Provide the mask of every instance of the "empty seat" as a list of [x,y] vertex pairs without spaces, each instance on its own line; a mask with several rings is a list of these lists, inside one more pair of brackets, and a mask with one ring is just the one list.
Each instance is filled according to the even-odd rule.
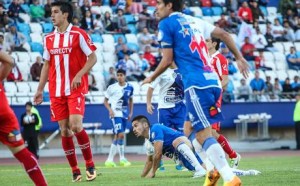
[[264,54],[264,58],[268,61],[274,61],[274,54],[273,56],[272,52],[265,51],[263,54]]
[[273,53],[274,57],[275,62],[276,61],[285,62],[286,61],[286,57],[285,57],[284,53],[279,52],[275,52]]
[[266,18],[268,16],[268,12],[266,7],[264,6],[259,6],[260,9]]
[[100,6],[101,12],[104,16],[105,12],[109,12],[111,15],[113,12],[110,6],[101,6],[101,8]]
[[101,10],[100,6],[92,6],[91,8],[91,12],[96,15],[99,14],[103,13],[101,11]]
[[43,32],[44,33],[48,33],[52,32],[54,28],[52,23],[44,23],[42,24]]
[[114,45],[114,37],[110,34],[103,34],[102,37],[106,47],[106,45]]
[[127,26],[130,31],[130,33],[135,34],[137,34],[137,31],[136,24],[128,24]]
[[285,50],[284,47],[281,42],[276,42],[274,43],[273,44],[274,48],[275,48],[280,52],[284,53]]
[[20,70],[20,71],[22,75],[23,80],[26,81],[29,79],[30,69],[29,63],[28,62],[24,63],[26,62],[22,63],[18,63],[17,65]]
[[24,13],[19,13],[19,17],[23,19],[25,23],[30,23],[30,19],[31,19],[29,15],[30,14]]
[[267,7],[268,16],[273,16],[271,17],[276,16],[277,16],[277,7]]
[[91,34],[91,40],[95,43],[103,43],[103,40],[100,34]]
[[42,55],[43,51],[43,45],[40,43],[36,42],[32,42],[30,43],[31,49],[31,51],[34,52],[40,52]]
[[30,87],[27,82],[16,82],[16,87],[17,85],[18,92],[28,92],[26,93],[30,92]]
[[290,51],[290,47],[294,47],[294,44],[291,42],[282,42],[282,44],[284,47],[285,52],[289,52]]
[[18,57],[18,61],[21,62],[26,62],[26,63],[30,61],[30,57],[28,52],[16,52],[16,54]]
[[201,10],[202,8],[202,12],[204,16],[212,16],[213,14],[212,9],[209,7],[202,7]]
[[113,45],[103,45],[103,52],[114,53],[115,51],[115,46]]
[[204,16],[200,18],[202,18],[202,19],[212,24],[214,23],[214,22],[211,16]]
[[13,82],[4,82],[4,86],[5,92],[10,94],[13,95],[17,92],[17,87],[15,83]]
[[213,15],[218,16],[222,16],[220,15],[224,12],[223,11],[221,7],[211,7]]
[[31,33],[30,35],[32,43],[33,42],[43,43],[43,38],[41,34],[39,33]]
[[104,61],[104,62],[108,63],[106,62],[109,62],[115,63],[117,61],[116,56],[113,52],[105,52],[101,55],[103,55]]
[[138,52],[139,50],[139,46],[135,43],[130,43],[132,42],[126,44],[129,49],[133,51]]
[[94,43],[95,47],[96,45],[97,50],[95,51],[99,52],[103,52],[103,44],[101,43]]
[[124,15],[124,17],[126,21],[127,24],[135,24],[136,22],[135,17],[131,14],[127,15]]
[[288,76],[288,75],[285,70],[278,70],[277,73],[277,75],[280,81],[284,81]]
[[20,104],[25,104],[26,102],[31,101],[29,97],[27,96],[18,96],[17,99],[17,103]]
[[32,33],[42,33],[43,31],[42,27],[40,23],[29,23],[30,28]]
[[127,42],[134,43],[138,44],[138,40],[136,34],[125,34],[125,39],[126,37]]
[[39,82],[29,81],[28,84],[30,88],[30,92],[36,92],[38,87]]
[[300,42],[295,42],[294,45],[296,49],[296,51],[300,51]]
[[276,64],[276,69],[279,70],[287,70],[287,63],[285,62],[281,62],[277,61]]
[[17,30],[20,32],[28,34],[30,33],[30,28],[28,24],[26,23],[17,23]]

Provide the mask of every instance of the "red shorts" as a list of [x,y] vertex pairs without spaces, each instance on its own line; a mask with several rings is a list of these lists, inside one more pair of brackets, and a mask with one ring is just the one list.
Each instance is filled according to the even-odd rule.
[[3,144],[8,146],[11,147],[16,147],[20,146],[24,144],[24,142],[22,138],[20,130],[16,116],[12,113],[7,113],[9,114],[1,115],[0,118],[0,140]]
[[54,121],[58,121],[69,118],[69,116],[75,114],[84,115],[85,107],[85,98],[84,94],[73,94],[69,96],[59,97],[51,97],[50,100],[51,120]]

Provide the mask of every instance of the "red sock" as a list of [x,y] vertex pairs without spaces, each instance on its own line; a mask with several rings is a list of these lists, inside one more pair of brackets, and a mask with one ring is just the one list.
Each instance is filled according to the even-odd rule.
[[88,136],[85,130],[84,129],[80,132],[75,134],[75,135],[77,139],[78,143],[83,155],[86,162],[86,167],[94,167],[94,164],[90,145],[90,141]]
[[73,136],[69,137],[66,137],[62,136],[62,146],[65,153],[65,155],[68,161],[71,168],[72,168],[72,172],[76,172],[80,173],[77,162],[77,158],[75,152],[75,146],[73,140]]
[[15,158],[19,160],[23,165],[24,168],[31,179],[35,184],[37,186],[47,186],[47,182],[42,172],[34,155],[26,148],[23,149],[15,154],[14,153]]
[[225,154],[228,154],[229,158],[236,158],[237,156],[236,152],[233,150],[229,144],[229,143],[225,137],[221,134],[220,133],[218,140],[217,138],[218,143],[222,146],[223,150],[227,153]]

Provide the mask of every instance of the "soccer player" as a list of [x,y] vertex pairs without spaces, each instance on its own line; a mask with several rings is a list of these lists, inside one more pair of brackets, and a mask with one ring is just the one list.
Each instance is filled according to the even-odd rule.
[[132,123],[133,130],[134,134],[138,137],[142,137],[147,139],[153,144],[154,148],[153,163],[148,163],[146,164],[141,177],[154,178],[155,174],[159,166],[161,158],[163,154],[171,159],[175,154],[175,159],[179,159],[185,167],[186,167],[190,170],[195,171],[194,177],[203,177],[206,173],[205,169],[200,165],[199,161],[192,150],[192,144],[182,133],[175,130],[167,127],[161,124],[152,124],[151,126],[146,116],[140,115],[133,118]]
[[206,22],[198,18],[182,14],[182,0],[157,0],[156,6],[158,17],[160,18],[158,39],[162,48],[163,58],[153,74],[145,79],[143,83],[150,83],[156,79],[159,75],[167,69],[174,60],[183,77],[183,81],[185,90],[185,97],[188,115],[192,125],[193,129],[196,133],[197,140],[202,146],[206,154],[218,171],[208,171],[206,177],[204,185],[215,185],[221,175],[224,181],[224,186],[235,185],[240,185],[241,181],[233,172],[229,166],[222,148],[218,142],[213,138],[210,125],[217,122],[220,122],[223,118],[219,107],[220,103],[222,89],[221,89],[217,74],[213,71],[209,61],[209,56],[205,42],[205,38],[212,36],[221,39],[225,43],[235,56],[240,70],[246,78],[248,75],[248,64],[236,47],[234,42],[229,33]]
[[[118,149],[120,161],[120,166],[129,166],[132,164],[124,157],[124,133],[126,129],[127,121],[131,119],[133,112],[133,101],[132,96],[134,91],[133,86],[126,82],[126,71],[120,68],[117,72],[117,82],[113,84],[108,87],[105,95],[104,104],[109,112],[109,117],[111,118],[113,126],[114,138],[113,142],[111,145],[109,155],[105,163],[105,167],[117,167],[113,160],[117,150]],[[108,100],[110,103],[109,105]]]
[[96,177],[96,172],[90,145],[90,141],[86,132],[83,128],[82,122],[85,109],[85,99],[84,95],[88,90],[87,74],[96,62],[97,59],[95,53],[96,48],[85,31],[71,24],[73,13],[72,6],[66,2],[56,1],[51,4],[51,15],[52,21],[56,29],[44,38],[44,52],[43,57],[45,61],[43,66],[39,84],[37,91],[34,97],[34,102],[39,105],[43,100],[43,90],[48,79],[49,79],[49,89],[50,99],[51,121],[57,121],[61,130],[62,142],[62,146],[73,173],[73,182],[78,182],[82,180],[82,176],[78,166],[73,137],[75,135],[85,161],[86,169],[86,181],[93,181]]
[[[229,82],[228,73],[228,62],[225,56],[224,56],[218,51],[219,49],[221,40],[213,37],[206,39],[206,43],[209,53],[211,57],[211,62],[212,66],[217,73],[222,86],[223,91],[226,90],[228,82]],[[212,127],[212,134],[219,143],[223,149],[229,157],[230,161],[230,166],[237,169],[241,156],[233,150],[228,141],[222,134],[219,134],[220,130],[220,122],[211,125]]]
[[7,146],[14,156],[22,165],[28,175],[36,186],[47,186],[47,182],[44,176],[34,155],[25,147],[24,142],[21,135],[19,126],[18,121],[13,111],[9,106],[2,83],[2,81],[8,74],[11,70],[14,65],[13,59],[7,54],[3,52],[0,52],[0,104],[1,102],[0,111],[0,142]]

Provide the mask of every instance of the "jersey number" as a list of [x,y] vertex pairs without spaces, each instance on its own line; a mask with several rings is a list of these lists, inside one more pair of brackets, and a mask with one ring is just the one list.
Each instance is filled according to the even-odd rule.
[[196,36],[192,36],[192,40],[189,46],[192,52],[194,53],[196,50],[199,55],[205,66],[208,65],[207,60],[203,53],[204,51],[206,52],[206,56],[208,56],[208,52],[205,41],[204,40],[202,36],[200,36],[200,42],[197,41],[195,37]]

